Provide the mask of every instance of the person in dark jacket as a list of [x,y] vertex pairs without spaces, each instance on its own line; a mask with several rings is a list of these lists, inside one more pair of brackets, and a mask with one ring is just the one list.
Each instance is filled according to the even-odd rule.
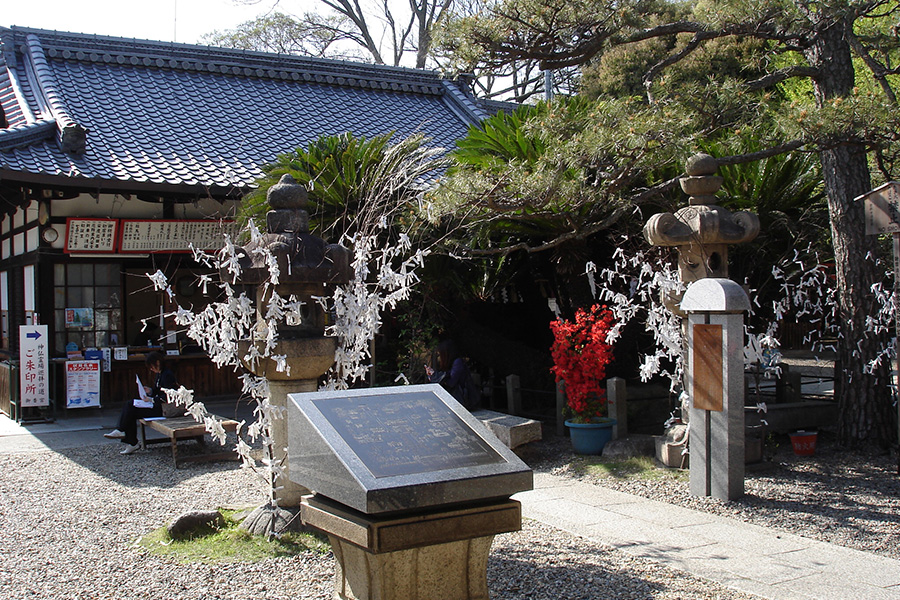
[[466,361],[458,352],[454,343],[450,340],[446,340],[438,345],[432,360],[433,366],[426,366],[425,370],[431,383],[438,383],[453,395],[456,400],[470,411],[477,409],[480,402],[480,394],[475,384]]
[[103,435],[110,439],[120,439],[126,446],[120,453],[126,455],[134,453],[139,447],[137,436],[137,421],[142,418],[163,416],[163,405],[167,400],[166,389],[177,389],[178,385],[173,371],[166,367],[162,354],[158,352],[150,352],[146,357],[145,362],[150,373],[151,386],[144,386],[145,392],[153,404],[148,408],[139,408],[135,406],[134,401],[128,401],[122,409],[117,428],[113,431]]

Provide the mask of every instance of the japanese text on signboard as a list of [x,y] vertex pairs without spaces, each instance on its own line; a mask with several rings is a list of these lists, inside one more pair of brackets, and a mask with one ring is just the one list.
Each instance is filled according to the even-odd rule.
[[236,224],[232,222],[206,221],[123,220],[120,251],[124,253],[133,252],[180,252],[189,251],[192,247],[205,250],[220,249],[224,244],[224,234],[235,235],[238,229]]
[[40,407],[49,405],[49,357],[47,344],[48,336],[48,329],[46,325],[29,325],[20,327],[20,407]]
[[79,219],[69,218],[66,225],[66,240],[65,251],[69,253],[76,252],[106,253],[115,252],[116,237],[118,220],[114,219]]

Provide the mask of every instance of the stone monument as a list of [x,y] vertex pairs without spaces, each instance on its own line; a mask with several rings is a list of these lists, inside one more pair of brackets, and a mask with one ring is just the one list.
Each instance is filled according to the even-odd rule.
[[521,529],[521,506],[509,496],[532,488],[532,471],[438,384],[289,395],[291,478],[315,493],[304,497],[300,512],[303,523],[328,533],[336,560],[335,598],[346,600],[488,600],[486,564],[494,535]]
[[[306,190],[289,175],[285,175],[267,191],[267,201],[271,209],[266,215],[267,231],[258,241],[240,249],[238,253],[241,267],[239,283],[256,285],[257,336],[240,344],[240,356],[251,354],[251,346],[255,345],[259,354],[264,354],[266,336],[264,312],[273,291],[286,299],[293,296],[303,303],[301,318],[297,322],[283,323],[277,330],[277,346],[271,356],[244,362],[244,366],[253,373],[268,380],[271,404],[286,409],[288,393],[316,391],[319,379],[333,364],[337,341],[325,336],[326,314],[314,297],[327,295],[329,287],[350,281],[349,251],[338,244],[329,244],[309,233]],[[276,499],[281,507],[299,506],[301,497],[307,491],[292,482],[288,474],[277,482]],[[274,419],[272,435],[276,460],[287,459],[288,423],[286,418]],[[270,272],[265,253],[258,250],[265,250],[276,259],[279,272],[278,285],[270,285]],[[285,356],[285,368],[281,370],[274,356]],[[291,466],[288,460],[283,466],[289,475]]]
[[690,490],[693,495],[714,497],[724,500],[734,500],[743,495],[745,470],[744,375],[743,347],[744,343],[743,312],[750,309],[750,301],[743,289],[732,280],[721,278],[704,278],[689,285],[681,301],[681,308],[688,316],[686,346],[688,350],[685,368],[685,386],[691,398],[690,415]]

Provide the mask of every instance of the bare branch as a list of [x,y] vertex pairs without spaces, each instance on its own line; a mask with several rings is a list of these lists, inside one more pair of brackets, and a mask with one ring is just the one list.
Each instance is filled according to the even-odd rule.
[[881,87],[883,92],[892,104],[897,104],[896,95],[887,78],[888,70],[879,62],[875,59],[852,31],[848,31],[846,35],[849,43],[854,52],[860,57],[872,73],[873,76]]
[[739,155],[717,158],[718,165],[726,165],[741,164],[756,161],[797,150],[810,143],[809,140],[793,140],[783,144],[755,152]]
[[819,69],[813,67],[801,65],[794,65],[766,75],[758,79],[746,83],[747,87],[752,90],[758,90],[768,88],[788,79],[795,77],[815,77],[820,74]]

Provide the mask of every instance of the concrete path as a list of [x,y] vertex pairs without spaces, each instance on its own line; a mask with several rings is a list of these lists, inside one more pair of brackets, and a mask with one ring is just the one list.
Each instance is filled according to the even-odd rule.
[[27,452],[46,450],[60,450],[107,443],[120,443],[116,440],[107,440],[102,434],[113,429],[118,421],[118,411],[91,409],[81,409],[89,412],[83,416],[58,420],[50,423],[19,424],[0,413],[0,453]]
[[[50,423],[37,422],[26,424],[19,424],[0,413],[0,454],[15,452],[27,452],[45,450],[61,450],[107,443],[120,444],[118,440],[104,439],[103,434],[115,428],[121,411],[121,407],[69,409],[65,415]],[[236,403],[235,399],[208,402],[207,407],[210,412],[223,416],[249,422],[253,421],[251,404],[247,402]],[[148,439],[160,436],[154,432],[148,432]]]
[[639,497],[544,473],[535,473],[535,490],[513,496],[522,503],[524,516],[619,549],[628,553],[712,580],[734,589],[775,600],[799,599],[856,600],[900,599],[900,561],[890,559],[738,521]]

